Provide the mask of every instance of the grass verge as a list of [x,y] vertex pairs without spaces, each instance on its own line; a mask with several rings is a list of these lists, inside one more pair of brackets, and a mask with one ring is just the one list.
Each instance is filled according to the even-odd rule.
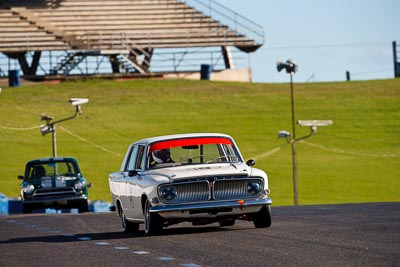
[[[109,172],[118,170],[128,145],[134,141],[145,137],[176,133],[195,132],[220,132],[232,135],[238,144],[244,157],[256,159],[256,167],[264,169],[269,175],[274,205],[293,205],[291,154],[290,145],[276,138],[279,130],[291,130],[289,84],[260,84],[175,80],[151,80],[119,81],[88,80],[49,85],[37,85],[15,88],[4,88],[0,96],[0,192],[10,197],[18,197],[20,180],[16,176],[22,174],[25,162],[29,159],[52,156],[51,135],[41,136],[38,128],[41,114],[45,113],[59,119],[72,115],[75,109],[68,104],[69,97],[90,97],[90,103],[83,106],[83,114],[75,119],[57,125],[57,141],[58,155],[77,157],[84,175],[93,185],[90,191],[90,199],[110,200],[107,177]],[[400,112],[400,79],[362,82],[294,84],[296,119],[331,119],[334,123],[331,127],[319,127],[316,135],[297,144],[300,204],[317,204],[363,202],[400,201]],[[297,136],[307,135],[310,129],[297,126]]]

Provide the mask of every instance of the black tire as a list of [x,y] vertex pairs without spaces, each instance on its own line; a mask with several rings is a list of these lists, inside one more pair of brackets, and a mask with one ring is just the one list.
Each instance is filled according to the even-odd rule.
[[230,219],[225,219],[221,221],[219,221],[220,228],[221,227],[226,227],[233,226],[235,223],[235,219],[229,218]]
[[127,220],[122,208],[122,206],[119,211],[119,215],[121,222],[122,227],[124,232],[127,233],[134,233],[139,231],[139,225],[138,223],[134,223]]
[[86,202],[83,202],[79,205],[78,210],[79,214],[80,213],[88,212],[89,210],[89,208],[88,201],[84,201]]
[[253,219],[254,226],[257,228],[266,228],[270,227],[272,223],[271,216],[271,210],[269,205],[265,206],[263,206],[261,210],[256,214],[255,215]]
[[27,214],[28,214],[32,213],[32,209],[33,210],[31,206],[27,204],[23,204],[22,207],[22,213]]
[[148,199],[145,201],[144,212],[145,221],[144,226],[146,235],[155,235],[160,234],[163,228],[163,221],[161,217],[157,214],[153,213],[150,212],[151,205]]

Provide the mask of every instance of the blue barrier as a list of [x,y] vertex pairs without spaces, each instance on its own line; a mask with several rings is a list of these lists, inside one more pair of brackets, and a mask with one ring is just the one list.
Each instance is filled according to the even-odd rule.
[[22,204],[21,200],[11,198],[8,200],[9,210],[9,214],[21,214],[22,212]]
[[[4,194],[0,193],[0,216],[6,216],[10,214],[20,214],[23,212],[22,207],[22,201],[18,199],[14,199],[12,198],[8,199]],[[112,205],[111,203],[100,200],[96,200],[98,201],[90,202],[89,207],[89,212],[109,212]],[[46,213],[50,214],[63,213],[79,213],[77,209],[67,209],[57,210],[49,208],[44,209],[36,209],[31,212],[34,213]]]
[[106,202],[99,200],[98,201],[92,202],[89,207],[89,211],[92,212],[110,212],[110,209],[111,203]]
[[9,209],[8,204],[9,206],[8,202],[8,199],[4,194],[0,193],[0,216],[4,216],[8,215]]

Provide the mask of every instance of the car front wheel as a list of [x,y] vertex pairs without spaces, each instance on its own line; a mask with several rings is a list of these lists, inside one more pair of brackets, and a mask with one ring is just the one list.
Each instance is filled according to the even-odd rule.
[[144,209],[145,225],[145,231],[146,235],[155,235],[159,234],[162,230],[163,226],[163,222],[161,217],[157,214],[153,213],[150,212],[151,205],[149,201],[150,200],[146,200]]
[[78,212],[81,213],[88,212],[89,210],[89,208],[88,201],[85,201],[81,203],[78,208]]
[[22,211],[24,214],[27,213],[32,213],[33,208],[28,204],[23,204],[22,207]]
[[257,213],[256,213],[254,217],[253,222],[256,228],[266,228],[270,227],[272,222],[271,219],[271,210],[269,205],[265,206],[263,206],[261,210]]

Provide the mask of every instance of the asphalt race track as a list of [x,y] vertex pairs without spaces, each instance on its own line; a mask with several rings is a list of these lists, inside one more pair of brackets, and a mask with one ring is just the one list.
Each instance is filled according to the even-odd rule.
[[292,207],[272,207],[273,225],[266,229],[255,229],[252,222],[238,221],[233,227],[219,228],[217,224],[193,227],[186,223],[168,227],[161,236],[145,237],[143,231],[132,235],[122,233],[116,213],[54,214],[16,215],[0,217],[0,266],[158,266],[184,266],[188,267],[205,266],[389,266],[400,266],[400,203],[371,203],[367,204],[328,205]]

